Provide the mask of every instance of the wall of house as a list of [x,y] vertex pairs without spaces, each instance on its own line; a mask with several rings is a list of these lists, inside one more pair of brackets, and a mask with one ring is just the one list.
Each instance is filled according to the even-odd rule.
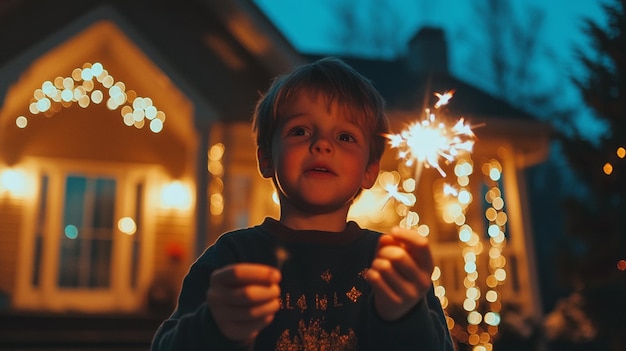
[[[20,233],[22,227],[23,213],[23,201],[11,198],[8,193],[0,193],[0,309],[8,308],[9,300],[13,294],[16,278],[16,265]],[[3,296],[5,296],[2,302]]]

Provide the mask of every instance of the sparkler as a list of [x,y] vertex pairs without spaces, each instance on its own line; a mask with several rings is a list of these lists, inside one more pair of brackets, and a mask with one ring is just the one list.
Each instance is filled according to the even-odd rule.
[[[425,119],[411,124],[398,134],[387,134],[390,146],[398,149],[398,157],[404,160],[407,166],[414,166],[414,190],[416,188],[424,168],[436,168],[442,177],[447,177],[439,163],[442,158],[445,163],[453,162],[462,152],[471,152],[475,141],[475,136],[469,125],[465,124],[464,118],[460,118],[454,125],[450,126],[438,119],[435,111],[449,102],[453,95],[454,90],[442,93],[434,93],[439,99],[434,106],[434,111],[429,108],[425,109]],[[410,228],[420,220],[415,212],[409,211],[399,225]],[[391,197],[397,198],[397,192],[387,190]]]
[[[425,110],[426,118],[421,121],[412,124],[398,134],[390,134],[386,135],[392,148],[398,148],[398,157],[404,159],[407,166],[415,166],[415,182],[419,182],[423,168],[436,168],[443,177],[447,176],[439,164],[441,158],[447,163],[451,163],[462,151],[471,152],[475,138],[470,126],[465,124],[464,117],[460,119],[451,127],[438,120],[436,114],[428,108]],[[447,104],[453,95],[454,90],[442,94],[434,93],[440,99],[434,106],[436,110]]]

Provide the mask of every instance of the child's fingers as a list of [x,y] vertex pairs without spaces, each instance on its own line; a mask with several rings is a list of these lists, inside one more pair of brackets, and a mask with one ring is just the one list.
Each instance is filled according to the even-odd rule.
[[389,275],[393,274],[398,276],[397,279],[407,280],[412,282],[419,279],[419,269],[414,262],[412,257],[410,257],[404,248],[393,245],[389,245],[380,248],[378,252],[377,257],[372,264],[372,267]]
[[396,304],[400,304],[402,302],[402,298],[397,294],[395,292],[389,285],[380,272],[372,267],[368,270],[367,274],[367,278],[371,285],[375,296],[384,296],[391,301]]
[[269,324],[280,307],[280,288],[278,284],[281,278],[280,273],[275,267],[257,264],[239,263],[214,271],[210,278],[211,283],[207,293],[207,301],[218,327],[227,338],[240,341],[251,340],[257,335],[260,330]]
[[429,242],[428,239],[420,235],[416,232],[412,230],[399,227],[393,227],[388,235],[392,237],[396,242],[397,244],[404,248],[419,267],[430,274],[434,268],[434,264],[429,246]]
[[272,317],[280,309],[280,303],[278,299],[271,299],[263,303],[257,304],[253,306],[231,307],[229,315],[231,322],[238,323],[257,323],[266,321],[268,316]]
[[256,284],[263,285],[268,285],[280,283],[281,276],[280,271],[274,267],[266,265],[253,263],[237,263],[239,264],[230,265],[214,271],[211,277],[211,284],[215,283],[227,286],[252,285]]
[[398,272],[391,262],[378,258],[373,261],[370,271],[372,270],[378,273],[384,283],[385,290],[387,295],[391,296],[392,300],[399,299],[398,301],[415,300],[419,298],[419,290],[413,280],[408,280]]

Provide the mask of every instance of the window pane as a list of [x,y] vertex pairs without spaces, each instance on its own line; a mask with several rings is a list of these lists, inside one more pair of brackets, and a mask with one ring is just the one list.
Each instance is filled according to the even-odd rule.
[[110,278],[115,198],[115,180],[100,178],[88,178],[80,176],[69,176],[66,182],[63,233],[61,237],[59,283],[62,287],[104,288],[110,286]]

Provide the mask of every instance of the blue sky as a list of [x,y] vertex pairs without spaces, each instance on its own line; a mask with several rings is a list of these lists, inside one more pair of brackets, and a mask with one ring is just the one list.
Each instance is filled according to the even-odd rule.
[[[559,86],[560,102],[580,108],[580,126],[590,133],[596,133],[592,137],[601,132],[601,128],[594,129],[591,116],[581,105],[580,97],[574,87],[569,83],[568,75],[580,71],[580,67],[574,57],[574,48],[580,48],[584,50],[589,47],[588,38],[582,33],[581,24],[583,18],[590,18],[599,23],[604,23],[604,14],[601,7],[602,0],[527,0],[513,2],[513,6],[518,6],[517,16],[527,16],[527,7],[535,7],[544,12],[543,27],[537,32],[541,45],[551,52],[552,57],[544,62],[539,61],[541,76],[546,86]],[[431,1],[409,0],[387,0],[383,9],[397,20],[397,40],[401,43],[406,42],[424,25],[439,26],[445,28],[449,46],[451,70],[459,78],[490,91],[489,82],[484,80],[468,62],[471,55],[476,55],[477,49],[467,36],[479,20],[471,9],[470,0],[449,0]],[[342,0],[252,0],[261,8],[297,49],[304,53],[327,54],[342,54],[346,53],[334,35],[341,28],[337,21],[333,4]],[[354,11],[364,11],[362,4],[382,4],[377,0],[343,0],[354,4]],[[371,55],[371,49],[363,47],[358,54]],[[371,29],[376,31],[376,26],[372,24]]]

